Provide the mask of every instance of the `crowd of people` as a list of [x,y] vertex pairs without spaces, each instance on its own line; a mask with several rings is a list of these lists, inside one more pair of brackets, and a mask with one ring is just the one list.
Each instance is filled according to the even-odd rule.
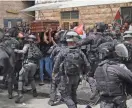
[[[20,68],[17,70],[16,75],[18,78],[18,86],[17,88],[18,92],[18,96],[15,102],[17,103],[21,103],[24,97],[22,92],[25,85],[30,83],[32,88],[34,98],[38,96],[35,84],[34,76],[37,70],[37,66],[39,66],[40,72],[40,78],[41,82],[40,85],[44,85],[44,71],[46,71],[51,79],[51,86],[50,99],[48,104],[52,106],[55,104],[57,91],[59,92],[61,96],[60,101],[62,101],[66,104],[68,108],[77,108],[77,96],[76,92],[78,87],[81,80],[84,79],[88,82],[91,87],[91,91],[93,91],[93,93],[90,98],[92,99],[96,94],[99,94],[101,103],[99,108],[127,108],[126,101],[128,95],[131,95],[132,77],[131,67],[132,59],[131,60],[132,52],[132,45],[128,39],[127,43],[123,38],[125,31],[131,31],[131,24],[125,22],[123,26],[115,26],[111,24],[99,23],[87,33],[86,37],[82,39],[79,35],[74,29],[70,30],[62,30],[59,28],[56,32],[51,29],[47,29],[44,33],[31,33],[26,36],[21,32],[19,32],[17,37],[21,43],[21,48],[12,48],[16,55],[22,54],[22,58],[21,63],[19,60]],[[96,90],[94,91],[92,86],[91,79],[95,81]],[[9,92],[9,98],[12,99],[12,92]],[[92,108],[88,104],[87,108]],[[9,87],[7,91],[10,91]]]

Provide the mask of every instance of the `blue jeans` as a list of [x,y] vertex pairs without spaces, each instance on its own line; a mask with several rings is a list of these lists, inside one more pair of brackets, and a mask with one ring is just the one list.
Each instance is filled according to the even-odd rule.
[[51,58],[49,57],[45,57],[41,59],[40,62],[40,77],[41,81],[44,81],[44,67],[46,71],[51,78],[52,78],[52,72],[53,62]]

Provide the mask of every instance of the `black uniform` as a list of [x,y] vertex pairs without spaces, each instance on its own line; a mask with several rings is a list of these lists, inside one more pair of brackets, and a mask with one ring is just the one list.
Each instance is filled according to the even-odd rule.
[[[58,86],[56,80],[55,81],[53,77],[52,79],[51,86],[50,97],[49,104],[52,106],[54,103],[56,99],[57,89]],[[53,63],[55,63],[57,58],[57,56],[62,49],[66,47],[61,47],[57,45],[56,45],[52,52],[50,57],[53,59]],[[58,73],[59,73],[59,72],[58,71]],[[53,72],[53,74],[54,74],[54,73]]]
[[95,72],[95,77],[97,84],[97,88],[99,91],[101,98],[101,103],[100,108],[127,108],[126,103],[126,97],[127,99],[126,92],[126,86],[129,82],[130,85],[132,85],[132,75],[131,71],[126,68],[125,65],[122,64],[116,61],[110,60],[104,60],[106,61],[102,61],[98,66]]
[[[81,50],[77,49],[76,49],[67,48],[62,51],[61,51],[57,57],[56,61],[54,65],[53,71],[54,73],[53,77],[56,78],[59,76],[58,85],[59,83],[59,88],[61,95],[64,100],[65,103],[67,104],[68,108],[76,108],[77,103],[76,90],[77,90],[80,78],[80,75],[81,71],[85,73],[87,72],[89,68],[89,64],[87,60],[85,55],[84,54]],[[72,63],[70,60],[72,57],[77,59],[72,60]],[[75,64],[77,66],[76,69],[74,68]]]
[[35,43],[34,43],[32,38],[36,37],[34,35],[30,35],[28,42],[29,40],[29,42],[25,44],[22,50],[18,50],[16,49],[14,50],[16,53],[25,54],[25,58],[23,64],[23,65],[19,73],[18,86],[18,96],[15,102],[18,103],[20,103],[23,97],[22,92],[23,87],[23,83],[24,81],[27,82],[28,78],[31,83],[32,88],[33,92],[33,96],[36,97],[37,95],[37,93],[35,83],[34,76],[37,69],[37,64],[38,60],[42,57],[42,54],[38,47],[37,47]]

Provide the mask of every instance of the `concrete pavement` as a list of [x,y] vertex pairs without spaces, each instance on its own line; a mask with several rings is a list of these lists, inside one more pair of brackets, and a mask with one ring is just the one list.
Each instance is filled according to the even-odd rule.
[[[55,106],[49,106],[48,104],[50,89],[50,85],[48,84],[43,85],[45,86],[38,86],[38,83],[37,86],[37,90],[39,94],[39,95],[37,98],[33,98],[32,94],[30,93],[32,92],[26,93],[24,94],[25,102],[21,104],[15,104],[15,102],[14,102],[17,95],[15,91],[14,94],[14,99],[10,100],[8,99],[7,94],[8,94],[6,90],[0,90],[0,108],[66,108],[68,107],[64,104],[62,104]],[[87,103],[89,100],[89,99],[91,92],[89,88],[89,87],[88,83],[84,81],[81,85],[80,84],[77,92],[79,101],[78,108],[85,108]],[[127,101],[128,108],[132,108],[132,99],[131,99]],[[92,106],[92,108],[99,108],[99,105],[95,105],[97,106]],[[86,101],[84,102],[79,102],[81,101]]]

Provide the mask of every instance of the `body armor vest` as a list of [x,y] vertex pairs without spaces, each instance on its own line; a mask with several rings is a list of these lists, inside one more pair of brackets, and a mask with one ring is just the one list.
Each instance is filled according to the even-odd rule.
[[96,71],[95,74],[95,78],[97,82],[97,88],[99,91],[101,96],[120,96],[125,94],[125,90],[124,86],[122,82],[119,78],[116,73],[116,66],[118,65],[112,64],[105,63],[105,64],[99,66]]

